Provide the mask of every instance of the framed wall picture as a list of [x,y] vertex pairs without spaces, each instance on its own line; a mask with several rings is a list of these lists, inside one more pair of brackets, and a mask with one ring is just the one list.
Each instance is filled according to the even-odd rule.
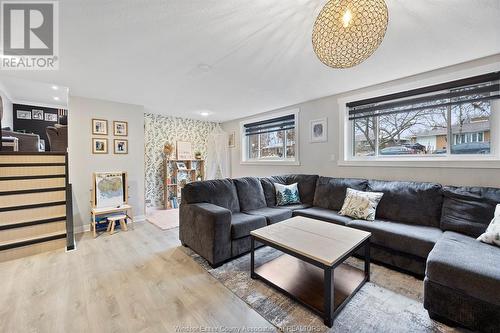
[[108,121],[103,119],[92,119],[92,134],[97,135],[107,135],[108,133]]
[[235,131],[231,131],[228,137],[228,147],[231,148],[235,148],[236,146],[236,133]]
[[94,208],[99,207],[115,207],[127,203],[128,194],[127,179],[127,172],[97,172],[93,174],[92,201],[92,205]]
[[189,142],[177,141],[177,159],[180,160],[189,160],[193,159],[192,148],[191,142]]
[[327,118],[321,118],[323,119],[311,120],[310,123],[310,141],[311,143],[322,142],[326,142],[327,140]]
[[114,139],[114,154],[128,154],[128,140],[124,139]]
[[58,120],[58,115],[54,113],[45,113],[44,118],[45,116],[45,121],[53,122],[57,122]]
[[33,109],[32,110],[32,119],[35,120],[44,120],[44,112],[43,110]]
[[114,135],[117,136],[128,136],[128,122],[122,121],[113,121]]
[[95,154],[107,154],[108,152],[108,139],[106,138],[93,138],[92,141],[92,153]]
[[17,119],[21,119],[30,120],[32,117],[32,113],[29,111],[17,110]]

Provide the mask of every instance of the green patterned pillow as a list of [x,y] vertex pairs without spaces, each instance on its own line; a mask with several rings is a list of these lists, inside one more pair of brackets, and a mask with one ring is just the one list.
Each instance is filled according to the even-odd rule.
[[500,246],[500,205],[499,203],[496,207],[494,217],[490,223],[486,231],[482,235],[478,237],[478,240],[482,241],[482,242],[495,245]]
[[348,216],[353,218],[371,221],[375,220],[376,209],[384,193],[374,192],[365,192],[347,188],[347,191],[343,206],[339,212],[340,215]]
[[289,185],[285,185],[277,183],[274,183],[275,188],[276,192],[276,201],[278,206],[282,206],[292,204],[300,204],[300,198],[298,188],[298,184],[296,183]]

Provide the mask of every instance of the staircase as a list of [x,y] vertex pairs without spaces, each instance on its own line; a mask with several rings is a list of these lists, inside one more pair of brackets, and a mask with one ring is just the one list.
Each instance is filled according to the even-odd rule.
[[58,249],[74,249],[72,214],[72,188],[68,181],[67,153],[22,153],[0,152],[0,262]]

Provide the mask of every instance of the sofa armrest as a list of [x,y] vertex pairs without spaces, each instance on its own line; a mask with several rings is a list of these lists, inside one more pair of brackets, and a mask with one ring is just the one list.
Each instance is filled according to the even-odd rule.
[[182,243],[188,246],[207,260],[213,267],[230,258],[231,254],[231,211],[222,207],[207,203],[196,203],[194,204],[181,204],[179,215],[179,236]]

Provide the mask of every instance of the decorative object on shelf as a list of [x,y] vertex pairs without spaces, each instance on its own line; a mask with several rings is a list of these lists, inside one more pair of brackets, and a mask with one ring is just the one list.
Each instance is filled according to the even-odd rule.
[[327,118],[321,118],[323,119],[311,120],[310,123],[310,141],[311,143],[322,142],[326,142],[327,140]]
[[92,153],[95,154],[107,154],[108,152],[108,139],[106,138],[93,138],[92,141]]
[[128,154],[128,140],[126,139],[114,139],[114,154]]
[[202,159],[202,153],[198,151],[196,151],[195,154],[195,159],[200,160]]
[[237,132],[233,131],[229,133],[228,140],[228,147],[231,148],[235,148],[236,146],[236,133]]
[[32,119],[35,120],[44,120],[44,112],[43,110],[33,109],[32,110]]
[[17,118],[17,119],[21,119],[30,120],[31,118],[32,113],[29,111],[17,110],[16,114]]
[[128,136],[128,122],[124,121],[113,121],[114,135],[117,136]]
[[167,142],[164,146],[164,151],[166,159],[170,159],[174,151],[174,146],[170,143]]
[[372,55],[381,43],[385,35],[388,23],[388,11],[387,6],[384,0],[331,0],[323,7],[316,20],[313,28],[312,41],[314,51],[320,60],[326,65],[333,68],[349,68],[358,65]]
[[180,160],[190,160],[193,158],[192,151],[192,147],[191,142],[177,141],[177,159]]
[[176,162],[177,169],[180,170],[187,170],[186,164],[183,162]]
[[108,121],[103,119],[92,119],[92,134],[97,135],[107,135],[108,133]]

